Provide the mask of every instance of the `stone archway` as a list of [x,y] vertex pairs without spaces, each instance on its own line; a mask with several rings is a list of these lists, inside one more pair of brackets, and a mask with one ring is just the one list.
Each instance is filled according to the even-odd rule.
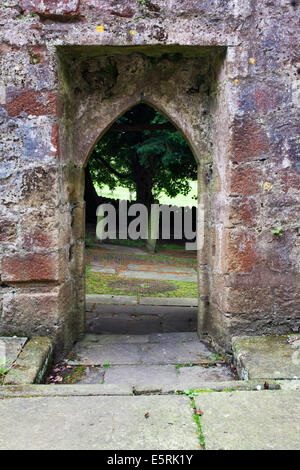
[[83,197],[84,191],[84,170],[91,151],[95,144],[116,120],[129,109],[142,102],[158,109],[180,130],[191,147],[198,165],[199,202],[203,210],[204,245],[198,253],[199,281],[199,332],[204,333],[210,315],[209,306],[210,293],[208,288],[213,269],[212,260],[209,256],[215,243],[215,229],[211,206],[220,186],[219,170],[214,155],[213,135],[214,115],[218,109],[217,100],[217,87],[225,48],[198,48],[191,53],[188,48],[175,51],[171,49],[158,51],[153,56],[151,50],[135,53],[115,51],[90,47],[82,48],[59,48],[61,91],[61,99],[64,105],[60,128],[63,156],[62,172],[67,201],[72,206],[72,235],[68,267],[74,288],[74,310],[77,316],[79,330],[83,331],[84,319],[84,222],[85,205]]
[[[0,124],[3,138],[0,183],[1,219],[0,236],[1,250],[0,331],[2,335],[49,336],[55,340],[57,351],[68,349],[84,328],[83,199],[84,166],[92,147],[119,114],[142,100],[158,107],[180,128],[198,156],[201,194],[207,194],[206,202],[205,249],[199,259],[202,278],[200,297],[202,304],[200,330],[209,333],[221,346],[229,349],[232,335],[282,334],[299,331],[299,230],[296,218],[299,196],[297,105],[298,62],[295,35],[298,20],[295,2],[283,2],[275,11],[272,2],[192,2],[155,0],[156,10],[133,0],[125,10],[122,2],[93,0],[88,2],[66,2],[67,8],[47,2],[25,1],[23,6],[0,7],[3,23],[1,43]],[[284,228],[282,237],[272,234],[281,223]]]

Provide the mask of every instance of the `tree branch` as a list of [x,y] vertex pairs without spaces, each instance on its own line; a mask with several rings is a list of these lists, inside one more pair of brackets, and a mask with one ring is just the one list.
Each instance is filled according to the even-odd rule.
[[130,132],[151,131],[168,130],[174,132],[178,131],[177,130],[171,123],[155,124],[147,124],[149,123],[141,124],[136,124],[132,125],[132,124],[115,123],[111,126],[110,130],[112,131],[119,132]]
[[105,159],[97,154],[97,158],[102,162],[104,166],[116,176],[119,178],[126,178],[130,177],[130,175],[129,173],[125,173],[123,174],[119,172],[112,167],[111,166]]

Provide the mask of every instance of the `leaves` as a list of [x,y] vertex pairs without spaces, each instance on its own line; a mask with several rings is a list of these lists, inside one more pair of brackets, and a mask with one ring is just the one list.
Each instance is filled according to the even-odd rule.
[[[95,147],[90,158],[89,167],[93,182],[100,187],[107,185],[112,191],[120,184],[135,192],[139,178],[145,176],[146,170],[151,170],[152,180],[152,193],[157,199],[162,192],[172,198],[180,194],[187,195],[190,190],[189,180],[197,180],[197,168],[194,157],[187,143],[181,133],[175,129],[153,130],[153,125],[169,123],[168,119],[156,110],[144,104],[140,104],[126,112],[116,123],[121,124],[141,126],[146,129],[151,126],[151,130],[135,131],[110,130],[103,136]],[[118,174],[122,174],[121,180]],[[103,164],[104,159],[107,165]]]
[[281,237],[283,236],[282,229],[282,227],[281,226],[277,226],[275,229],[271,229],[271,232],[275,235]]

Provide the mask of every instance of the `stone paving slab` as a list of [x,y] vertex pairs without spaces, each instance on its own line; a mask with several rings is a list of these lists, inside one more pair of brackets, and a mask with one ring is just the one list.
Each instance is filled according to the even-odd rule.
[[[77,375],[74,383],[82,385],[82,384],[86,385],[103,384],[104,384],[104,381],[105,367],[87,367],[78,375]],[[119,384],[120,386],[120,381]]]
[[280,336],[254,336],[234,337],[232,340],[232,345],[234,356],[234,360],[240,377],[247,380],[260,379],[300,379],[300,335],[284,335]]
[[149,265],[133,264],[128,264],[126,268],[130,271],[146,271],[153,272],[168,273],[197,274],[196,270],[192,268],[189,268],[174,266],[169,265],[167,266]]
[[181,281],[192,282],[197,282],[197,275],[185,274],[177,274],[157,272],[139,271],[128,271],[124,270],[119,273],[119,277],[131,278],[138,279],[146,279],[161,280],[178,281],[183,282]]
[[[75,345],[70,355],[70,359],[69,363],[75,365],[93,365],[98,366],[107,363],[114,365],[147,364],[180,364],[206,362],[211,361],[212,354],[205,344],[201,343],[195,335],[193,336],[194,340],[181,342],[180,335],[175,338],[169,335],[170,341],[163,341],[164,335],[159,336],[152,336],[152,343],[147,343],[145,340],[138,343],[129,343],[100,344],[91,336],[86,338]],[[158,338],[156,342],[153,338]],[[137,334],[137,341],[139,337]]]
[[176,343],[191,342],[195,342],[198,344],[200,344],[199,338],[196,332],[175,332],[173,333],[158,333],[150,334],[149,337],[149,342],[152,343],[167,343],[171,342]]
[[113,366],[108,368],[105,372],[105,377],[104,384],[117,384],[119,383],[134,386],[143,384],[164,383],[175,384],[177,380],[176,370],[174,365],[142,365],[135,366]]
[[136,335],[110,334],[97,335],[99,334],[86,334],[80,342],[80,343],[90,345],[97,345],[120,344],[125,344],[127,343],[132,344],[136,343],[138,344],[142,343],[146,343],[150,341],[150,335]]
[[92,311],[97,307],[93,304],[101,304],[108,305],[112,304],[117,305],[136,305],[137,303],[137,297],[135,296],[118,295],[98,294],[88,294],[86,296],[87,308]]
[[141,305],[160,306],[187,307],[198,307],[198,298],[189,298],[147,297],[141,297],[138,303],[137,298],[137,296],[118,295],[98,294],[87,294],[86,297],[87,309],[90,311],[94,311],[98,304],[103,305],[136,305],[139,303]]
[[[65,397],[18,398],[0,401],[0,446],[2,450],[33,450],[47,449],[86,450],[94,449],[107,450],[119,449],[126,450],[142,450],[146,449],[167,450],[171,449],[186,450],[199,449],[199,442],[196,425],[193,419],[193,412],[188,398],[183,396],[129,396],[115,397],[107,396],[95,397],[91,396],[79,397]],[[145,413],[150,417],[145,419]]]
[[81,344],[86,344],[91,346],[91,347],[99,345],[111,344],[138,343],[136,344],[147,343],[183,342],[190,342],[194,341],[199,343],[198,336],[196,332],[184,332],[178,333],[157,333],[146,335],[136,335],[110,334],[112,335],[106,334],[86,334],[80,341]]
[[176,369],[174,365],[143,365],[125,366],[114,366],[110,367],[105,371],[104,384],[127,384],[135,387],[140,385],[163,384],[171,384],[176,387],[181,386],[189,389],[191,384],[197,384],[197,389],[203,382],[210,381],[233,381],[234,378],[229,369],[225,367],[217,367],[217,366],[206,368],[199,366],[187,367],[183,367]]
[[223,366],[211,366],[206,368],[199,366],[188,367],[190,366],[178,368],[178,382],[182,384],[190,385],[188,384],[198,384],[198,386],[206,382],[234,381],[235,378],[231,370],[228,366]]
[[203,413],[200,419],[202,431],[205,439],[206,449],[213,450],[300,450],[300,392],[270,391],[252,392],[251,392],[201,393],[196,400],[196,407]]
[[50,396],[48,397],[64,396],[68,397],[73,396],[115,396],[133,395],[132,387],[125,385],[114,385],[94,384],[90,385],[84,384],[77,385],[72,384],[68,385],[62,384],[56,385],[32,384],[34,385],[12,386],[0,386],[0,398],[37,397]]
[[117,271],[113,268],[102,267],[96,264],[91,263],[90,267],[90,271],[94,273],[112,274],[115,274],[116,272]]
[[141,297],[139,303],[141,305],[152,305],[159,306],[190,307],[197,307],[198,305],[198,299],[196,298],[170,298],[164,297],[166,298],[160,297]]
[[5,368],[10,368],[19,355],[22,349],[28,338],[22,337],[0,337],[0,367],[5,361]]
[[121,245],[112,244],[106,243],[99,243],[99,244],[98,248],[102,250],[103,249],[104,250],[115,251],[119,253],[123,253],[135,255],[145,255],[149,254],[148,252],[143,250],[139,248]]
[[176,343],[171,342],[158,344],[151,343],[140,345],[142,363],[147,364],[184,364],[206,362],[210,361],[212,356],[211,353],[204,344],[197,341],[193,342],[185,343],[176,342]]
[[[228,393],[228,391],[249,391],[258,392],[264,390],[264,382],[260,381],[230,381],[226,380],[226,381],[213,382],[207,381],[199,383],[199,381],[195,382],[189,382],[188,387],[186,383],[178,381],[173,384],[161,384],[154,382],[151,384],[139,384],[135,386],[134,392],[136,395],[143,394],[161,394],[184,393],[184,391],[189,390],[199,391],[199,393],[206,392],[212,393],[214,391],[219,393],[221,392]],[[270,390],[279,390],[286,385],[286,383],[291,381],[285,381],[281,383],[277,381],[270,381],[269,386]]]
[[92,365],[99,366],[108,363],[112,365],[127,364],[137,364],[141,359],[140,344],[118,344],[98,345],[94,346],[89,344],[77,343],[70,355],[71,360],[69,360],[69,365]]
[[[56,385],[52,384],[48,385],[41,384],[21,385],[16,386],[12,385],[0,386],[0,398],[35,397],[47,396],[51,397],[60,396],[118,396],[138,394],[149,394],[150,392],[169,395],[177,391],[183,391],[187,389],[199,390],[203,391],[208,390],[209,392],[214,391],[220,392],[226,390],[239,391],[259,391],[264,389],[264,383],[260,381],[231,381],[211,382],[209,381],[204,383],[190,383],[188,388],[185,384],[178,383],[170,384],[160,384],[156,382],[149,384],[139,384],[135,386],[122,384],[94,384],[90,385],[84,384],[62,384]],[[273,390],[279,390],[300,391],[300,382],[294,381],[269,381],[269,387]]]

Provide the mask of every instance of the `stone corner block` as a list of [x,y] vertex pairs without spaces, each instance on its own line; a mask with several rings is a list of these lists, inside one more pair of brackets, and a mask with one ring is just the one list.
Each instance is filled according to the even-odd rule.
[[52,341],[45,337],[34,337],[27,343],[17,359],[14,367],[7,374],[4,381],[4,385],[13,385],[38,384],[42,383],[52,363],[53,349]]
[[232,337],[233,358],[239,375],[243,380],[300,380],[300,335],[291,334],[277,336],[273,335],[263,336],[252,336]]

